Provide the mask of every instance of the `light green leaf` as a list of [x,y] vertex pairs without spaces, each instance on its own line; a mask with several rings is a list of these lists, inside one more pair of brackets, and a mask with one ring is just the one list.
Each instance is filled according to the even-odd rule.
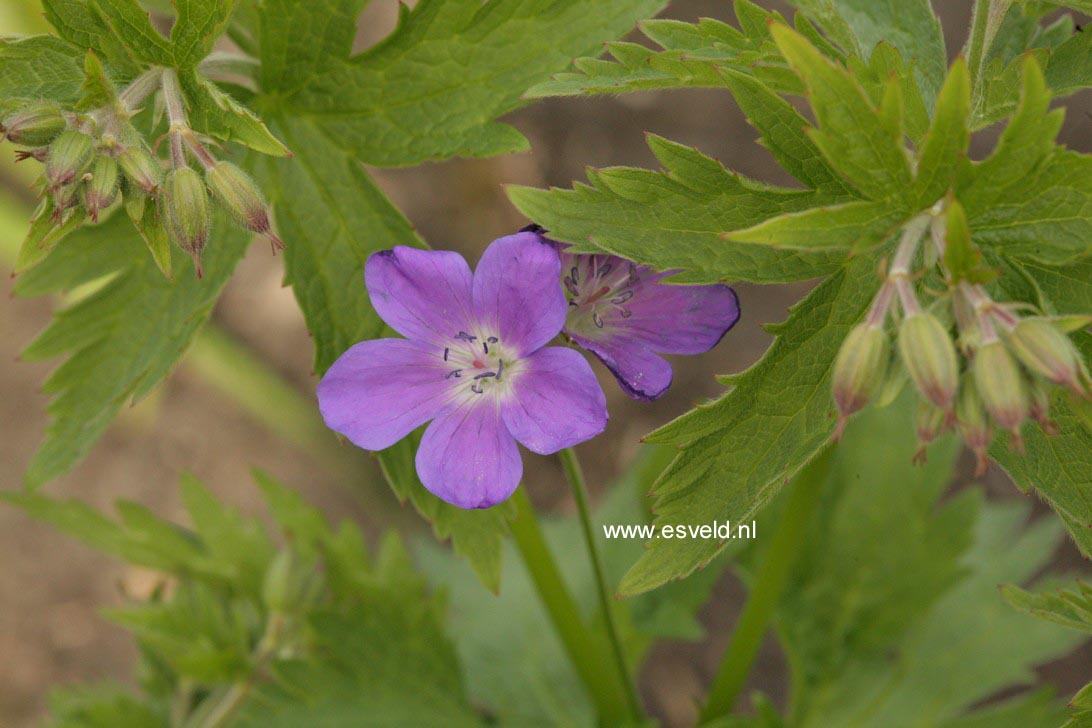
[[44,389],[54,396],[48,408],[52,418],[45,441],[28,468],[25,481],[34,487],[67,471],[84,455],[127,400],[143,398],[168,372],[208,315],[221,289],[245,249],[251,235],[234,230],[225,220],[218,220],[216,243],[205,253],[205,279],[195,280],[187,262],[176,264],[175,281],[166,280],[149,255],[145,245],[124,215],[116,214],[99,226],[78,229],[46,260],[18,280],[15,289],[20,296],[67,289],[112,273],[117,274],[96,293],[59,312],[53,324],[35,339],[23,354],[29,360],[69,355],[69,359],[48,378]]
[[914,185],[914,198],[916,207],[923,209],[933,204],[947,193],[951,187],[957,170],[965,161],[969,140],[968,119],[970,111],[970,79],[965,61],[960,57],[953,65],[937,99],[936,106],[931,126],[918,152]]
[[121,725],[130,728],[167,728],[160,712],[132,695],[125,688],[108,684],[97,686],[93,689],[68,686],[50,692],[49,707],[53,720],[44,724],[50,728],[116,728]]
[[173,277],[172,264],[172,244],[159,216],[158,206],[152,201],[141,195],[128,195],[124,201],[125,210],[134,226],[140,234],[160,271],[169,279]]
[[23,37],[0,37],[0,98],[13,98],[50,99],[66,102],[74,100],[84,79],[81,54],[68,44],[52,35],[39,35]]
[[495,595],[500,589],[504,538],[508,530],[508,523],[515,515],[513,503],[507,502],[488,509],[472,510],[461,509],[443,501],[425,489],[418,479],[415,467],[415,453],[421,439],[417,436],[410,436],[378,455],[385,477],[398,498],[403,502],[409,500],[420,515],[432,524],[434,536],[441,542],[449,539],[456,554],[465,558],[482,584]]
[[996,271],[983,266],[981,252],[971,243],[971,232],[968,227],[965,213],[958,200],[949,200],[946,217],[944,256],[945,266],[950,274],[953,282],[967,280],[976,283],[984,283],[996,277]]
[[910,184],[910,171],[900,134],[894,135],[853,77],[825,57],[801,35],[783,25],[772,25],[770,30],[783,54],[808,87],[809,99],[820,127],[809,134],[833,167],[868,198],[875,199],[901,199],[906,197]]
[[193,67],[208,55],[217,39],[223,34],[230,18],[236,0],[172,0],[177,14],[174,24],[171,29],[170,41],[175,65],[184,69]]
[[805,250],[824,249],[861,250],[877,245],[889,237],[907,217],[905,212],[885,201],[856,201],[828,207],[820,207],[776,217],[752,227],[724,234],[726,240],[768,245],[776,249],[800,249]]
[[179,76],[184,94],[189,102],[187,110],[191,126],[195,129],[226,141],[233,141],[265,154],[275,156],[291,156],[289,150],[269,131],[264,122],[242,104],[221,90],[195,70],[181,72]]
[[839,176],[826,161],[819,150],[805,132],[807,122],[791,105],[765,85],[751,76],[729,69],[719,69],[725,82],[750,122],[761,134],[760,142],[769,149],[781,167],[809,187],[839,195],[851,194]]
[[[694,410],[647,437],[648,441],[676,445],[681,452],[656,483],[654,509],[656,525],[747,521],[779,491],[783,484],[827,442],[835,425],[829,378],[833,360],[847,332],[863,315],[878,286],[874,256],[866,255],[852,259],[846,268],[831,275],[793,308],[789,319],[777,329],[778,338],[760,362],[745,372],[727,379],[734,389],[715,402]],[[714,557],[724,545],[698,539],[679,540],[656,538],[624,578],[620,590],[627,595],[642,592],[687,575]]]
[[1077,630],[1092,634],[1092,585],[1079,581],[1070,589],[1058,589],[1052,592],[1032,593],[1011,585],[1002,586],[1001,592],[1010,605],[1022,612]]
[[75,108],[79,110],[89,110],[109,106],[113,108],[117,101],[117,94],[113,84],[108,77],[100,59],[93,51],[89,50],[85,56],[84,67],[85,78],[81,87],[82,95]]
[[650,134],[648,144],[666,170],[661,173],[629,168],[612,168],[588,173],[592,186],[578,185],[571,190],[540,190],[511,186],[507,192],[514,205],[558,239],[576,244],[578,251],[610,253],[666,270],[682,269],[673,282],[700,283],[741,280],[771,282],[813,278],[835,270],[845,255],[828,251],[791,253],[760,246],[721,240],[723,232],[749,227],[780,214],[806,210],[817,205],[838,203],[842,198],[810,192],[769,187],[741,178],[698,151]]
[[147,11],[135,0],[91,0],[92,7],[99,14],[105,24],[129,51],[135,59],[148,63],[165,66],[173,66],[174,56],[170,43],[152,24]]
[[786,92],[800,92],[800,82],[786,65],[770,38],[767,25],[770,20],[785,21],[779,13],[766,11],[748,0],[736,0],[734,4],[736,16],[743,32],[724,22],[704,17],[694,24],[673,20],[648,20],[639,24],[641,32],[663,50],[653,51],[636,44],[613,45],[607,47],[617,62],[583,58],[576,60],[575,71],[555,75],[553,79],[534,86],[525,94],[525,98],[593,94],[617,94],[637,91],[687,87],[719,87],[724,85],[720,72],[726,69],[753,76],[771,89]]
[[[601,43],[629,31],[637,19],[656,13],[664,4],[663,0],[622,0],[605,4],[594,0],[515,0],[483,7],[477,3],[424,0],[402,15],[398,28],[386,40],[359,56],[349,58],[330,56],[322,64],[322,71],[284,96],[279,88],[264,88],[282,108],[315,121],[333,140],[367,164],[401,166],[454,156],[485,156],[527,149],[527,141],[514,129],[493,119],[518,107],[524,89],[565,67],[573,57],[596,51]],[[280,54],[289,42],[276,36],[297,33],[297,27],[268,23],[270,47]],[[313,31],[310,41],[328,47]],[[467,74],[468,59],[473,59],[474,72]],[[299,85],[293,76],[282,76],[283,80]]]

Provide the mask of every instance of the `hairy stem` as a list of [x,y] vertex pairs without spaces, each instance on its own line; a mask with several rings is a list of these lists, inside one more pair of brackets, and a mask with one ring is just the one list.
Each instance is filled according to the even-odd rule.
[[142,74],[135,79],[118,94],[118,101],[122,107],[121,111],[128,115],[132,115],[140,104],[160,86],[163,69],[159,68],[152,68]]
[[830,468],[832,449],[827,448],[801,471],[790,485],[790,492],[775,533],[755,574],[754,584],[712,684],[707,701],[700,714],[700,723],[707,723],[730,713],[749,673],[777,603],[783,591],[805,536],[807,526]]
[[598,636],[587,628],[575,602],[562,578],[541,530],[532,505],[524,488],[518,488],[512,498],[518,512],[510,527],[515,543],[543,605],[568,656],[597,708],[601,722],[605,725],[625,725],[630,716],[625,690],[615,677],[616,673],[605,656],[608,648]]
[[577,507],[589,559],[592,564],[600,606],[619,676],[625,687],[631,715],[635,718],[641,717],[642,710],[633,679],[630,674],[622,644],[614,617],[605,574],[595,541],[587,495],[586,481],[575,451],[571,448],[567,448],[558,453],[571,488]]

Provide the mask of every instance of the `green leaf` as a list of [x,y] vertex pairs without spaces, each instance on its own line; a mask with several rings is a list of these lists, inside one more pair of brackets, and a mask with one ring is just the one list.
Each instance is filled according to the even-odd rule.
[[914,75],[928,110],[932,110],[934,101],[942,84],[947,66],[947,58],[941,26],[928,0],[806,0],[798,0],[792,4],[802,9],[823,26],[847,53],[859,53],[866,62],[878,44],[887,43],[893,46],[913,65]]
[[802,36],[785,26],[773,25],[770,29],[775,41],[790,64],[803,80],[809,91],[809,99],[819,124],[819,129],[809,132],[811,137],[832,166],[867,197],[873,199],[905,199],[910,183],[910,171],[900,134],[895,135],[883,121],[867,96],[852,76],[825,57]]
[[1079,315],[1092,314],[1092,259],[1087,258],[1062,267],[1049,267],[1030,262],[1023,263],[1022,268],[1034,281],[1041,294],[1048,300],[1048,313]]
[[107,76],[101,61],[93,51],[89,50],[86,55],[84,65],[85,78],[81,87],[82,95],[75,108],[79,110],[90,110],[108,106],[113,107],[117,102],[117,94],[113,84]]
[[68,686],[50,692],[49,705],[53,720],[44,724],[50,728],[116,728],[121,725],[130,728],[166,728],[166,723],[159,711],[130,694],[124,687],[106,684],[92,689]]
[[91,6],[98,13],[105,24],[137,60],[156,65],[172,66],[174,62],[173,50],[169,42],[152,24],[147,11],[135,0],[91,0]]
[[[1060,536],[1057,524],[1045,518],[1025,529],[1028,504],[986,504],[979,491],[965,491],[942,501],[959,448],[953,437],[942,438],[930,448],[930,462],[921,469],[908,467],[914,451],[912,397],[904,397],[888,408],[871,408],[852,421],[836,451],[833,470],[810,526],[800,559],[774,616],[778,633],[790,658],[794,688],[790,711],[793,726],[824,728],[872,725],[899,728],[925,725],[959,727],[1053,725],[1061,713],[1041,691],[979,712],[972,707],[1001,690],[1034,682],[1032,666],[1059,657],[1078,643],[1064,631],[1030,621],[1008,608],[996,594],[998,580],[1025,581],[1048,563]],[[995,639],[1001,628],[1007,639]]]
[[617,94],[637,91],[687,87],[719,87],[725,85],[721,72],[727,69],[753,76],[771,89],[786,92],[799,92],[800,83],[771,42],[767,25],[770,20],[785,21],[779,13],[766,11],[748,0],[735,0],[735,12],[742,31],[716,19],[702,18],[695,25],[675,20],[647,20],[639,24],[640,31],[663,50],[653,51],[635,44],[607,46],[617,63],[583,57],[575,62],[576,71],[558,74],[551,80],[535,85],[525,94],[526,98],[594,94]]
[[[589,725],[595,722],[594,711],[554,631],[541,628],[548,620],[528,575],[512,546],[507,549],[502,589],[498,596],[489,594],[475,585],[466,568],[444,551],[424,543],[418,551],[422,570],[432,583],[449,593],[451,604],[451,627],[473,702],[486,706],[500,725]],[[705,633],[696,617],[720,575],[720,568],[708,568],[693,578],[632,599],[615,601],[612,605],[630,663],[640,665],[654,639],[699,640]],[[576,517],[544,519],[543,530],[574,599],[593,624],[601,624],[595,582]],[[619,481],[610,486],[602,503],[593,510],[594,531],[600,539],[602,524],[643,525],[647,515],[641,507],[642,495],[672,453],[668,448],[644,448],[645,452]],[[608,583],[614,584],[642,549],[638,539],[603,539],[599,544]]]
[[276,128],[299,154],[287,160],[266,159],[257,172],[276,212],[278,230],[287,243],[284,253],[287,283],[292,286],[315,342],[315,371],[323,374],[336,358],[356,342],[382,336],[385,326],[372,309],[363,280],[364,264],[371,253],[399,245],[424,246],[404,216],[382,194],[360,164],[336,146],[316,124],[286,117],[277,119]]
[[170,41],[175,65],[183,69],[193,67],[208,55],[217,39],[223,34],[230,19],[235,2],[231,0],[172,0],[177,14],[175,22],[171,29]]
[[753,226],[776,215],[805,210],[821,204],[838,202],[842,199],[806,191],[781,189],[753,183],[725,169],[720,163],[698,151],[650,134],[648,144],[666,170],[661,173],[629,168],[611,168],[588,173],[592,186],[578,185],[571,190],[539,190],[512,186],[507,191],[514,205],[558,239],[576,244],[577,250],[615,254],[663,270],[682,269],[672,281],[694,283],[741,280],[771,282],[813,278],[834,271],[844,258],[844,253],[826,251],[790,253],[761,246],[722,240],[721,233]]
[[141,236],[161,273],[169,279],[173,278],[172,265],[171,242],[159,216],[159,207],[143,195],[128,195],[124,201],[124,207],[132,223]]
[[[847,332],[864,314],[878,287],[874,256],[866,255],[852,259],[845,268],[831,275],[794,307],[788,320],[777,329],[778,338],[757,365],[726,380],[734,388],[717,401],[694,410],[646,437],[646,441],[676,445],[681,451],[654,486],[655,525],[749,521],[828,440],[835,425],[829,378],[833,360]],[[619,591],[628,594],[643,592],[689,574],[718,554],[724,544],[697,539],[680,540],[655,538],[625,577]]]
[[945,265],[952,278],[953,283],[962,280],[966,280],[976,283],[984,283],[996,277],[996,272],[983,266],[981,252],[971,243],[971,235],[964,210],[957,200],[951,199],[948,203],[946,215],[946,224],[944,258]]
[[1001,588],[1001,592],[1010,605],[1022,612],[1083,632],[1092,633],[1092,585],[1077,581],[1072,589],[1058,589],[1054,592],[1032,593],[1011,585],[1006,585]]
[[857,201],[829,207],[820,207],[776,217],[752,227],[724,234],[724,239],[768,245],[776,249],[797,249],[808,250],[821,249],[862,250],[881,243],[907,219],[905,212],[885,201]]
[[260,16],[261,46],[260,86],[264,91],[290,97],[297,93],[324,71],[327,64],[349,57],[356,32],[356,18],[368,0],[313,0],[307,3],[296,0],[267,0]]
[[760,142],[770,150],[780,166],[809,187],[839,195],[851,194],[840,178],[823,157],[819,150],[805,132],[807,122],[790,104],[759,81],[743,73],[727,69],[719,69],[725,82],[750,122],[761,134]]
[[[424,0],[401,16],[398,28],[381,43],[353,59],[333,54],[341,44],[323,40],[323,28],[306,25],[307,37],[289,40],[282,37],[299,31],[270,14],[262,47],[278,54],[291,44],[312,42],[330,52],[321,63],[310,59],[311,67],[323,70],[302,82],[295,75],[278,72],[279,79],[290,84],[288,88],[263,88],[280,108],[304,116],[318,124],[328,136],[365,163],[383,166],[402,166],[455,156],[485,156],[524,150],[528,142],[514,129],[493,119],[518,107],[523,90],[567,65],[572,57],[593,52],[602,42],[627,32],[636,20],[656,12],[665,4],[662,0],[623,0],[606,4],[592,0],[521,0],[482,7],[479,3]],[[473,72],[467,74],[468,59],[473,59]],[[273,61],[282,69],[285,62]]]
[[181,72],[179,78],[184,94],[189,102],[187,110],[190,124],[195,129],[226,141],[233,141],[267,155],[278,156],[290,156],[289,150],[269,131],[264,122],[251,111],[194,70]]
[[84,78],[81,55],[72,46],[50,34],[24,37],[0,37],[0,98],[42,98],[65,102],[70,102],[76,98]]
[[500,591],[504,538],[508,531],[508,522],[515,516],[515,509],[510,501],[491,508],[479,510],[461,509],[443,501],[425,489],[418,479],[415,466],[415,454],[420,438],[416,436],[410,436],[378,455],[384,475],[395,494],[403,502],[409,500],[420,515],[432,524],[433,533],[438,541],[450,540],[455,553],[466,559],[480,582],[494,594]]
[[944,196],[951,187],[957,170],[965,161],[969,140],[968,119],[970,111],[970,77],[965,61],[960,57],[953,65],[938,96],[931,126],[918,152],[914,185],[915,206],[919,208],[928,207]]
[[71,43],[78,58],[82,59],[84,53],[89,49],[98,52],[120,71],[135,73],[140,67],[122,41],[115,35],[91,0],[41,0],[45,16],[61,38]]
[[15,291],[22,296],[67,289],[116,273],[101,289],[58,313],[54,322],[28,346],[23,356],[33,360],[65,355],[70,357],[48,378],[44,389],[54,397],[48,408],[52,418],[45,442],[28,467],[26,482],[35,487],[67,471],[85,454],[127,400],[142,398],[169,372],[209,313],[219,293],[250,239],[250,234],[235,230],[223,219],[218,220],[216,242],[205,254],[205,279],[195,280],[187,262],[176,264],[174,281],[165,280],[125,215],[114,214],[107,222],[75,231],[50,257],[16,281]]

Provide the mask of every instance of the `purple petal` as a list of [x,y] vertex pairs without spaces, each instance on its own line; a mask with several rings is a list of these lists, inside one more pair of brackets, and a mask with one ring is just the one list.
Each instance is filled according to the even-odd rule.
[[642,343],[655,352],[671,354],[699,354],[712,349],[735,324],[740,316],[738,298],[733,289],[721,284],[692,286],[686,285],[669,285],[657,282],[666,274],[655,274],[635,285],[634,296],[624,304],[630,315],[624,318],[618,310],[603,315],[604,331],[612,338],[627,338]]
[[518,355],[526,355],[542,347],[560,332],[565,320],[567,304],[560,282],[560,263],[557,252],[535,233],[525,232],[497,239],[485,251],[475,271],[473,287],[474,306],[484,327],[495,329],[502,343]]
[[461,405],[438,416],[426,429],[416,456],[416,469],[423,485],[432,493],[447,502],[464,509],[486,508],[506,500],[517,487],[522,476],[522,463],[516,442],[503,423],[499,409],[492,398],[476,397],[464,400]]
[[442,358],[431,345],[400,339],[379,339],[356,344],[335,361],[319,384],[317,390],[320,411],[328,427],[344,435],[357,446],[369,450],[380,450],[390,446],[435,416],[455,394],[451,381],[445,379]]
[[624,391],[632,397],[647,401],[655,400],[664,394],[671,385],[673,374],[671,366],[666,360],[649,349],[639,341],[617,337],[611,337],[606,340],[593,340],[572,333],[573,340],[579,345],[596,355],[614,375]]
[[398,245],[393,250],[377,252],[369,257],[365,270],[365,280],[371,301],[380,317],[397,332],[411,339],[435,342],[448,341],[460,331],[469,331],[474,321],[472,302],[472,276],[465,260],[454,252],[422,250]]
[[550,454],[592,438],[604,431],[608,418],[605,396],[587,360],[575,350],[558,347],[547,347],[520,361],[518,376],[513,383],[513,391],[502,403],[503,419],[510,433],[528,449],[540,454]]

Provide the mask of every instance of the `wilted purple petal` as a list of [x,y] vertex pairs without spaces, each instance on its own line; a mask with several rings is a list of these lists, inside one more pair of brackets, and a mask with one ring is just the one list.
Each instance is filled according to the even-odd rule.
[[515,441],[504,424],[496,401],[491,397],[480,396],[464,400],[461,405],[438,416],[426,429],[416,456],[416,469],[423,485],[432,493],[447,502],[465,509],[490,507],[507,499],[517,487],[522,476],[522,461]]
[[550,454],[592,438],[604,431],[608,418],[605,397],[587,360],[574,350],[549,346],[520,361],[520,368],[512,386],[512,392],[502,399],[503,419],[512,435],[527,448],[539,454]]
[[574,333],[572,337],[577,344],[591,352],[610,370],[626,393],[635,398],[647,401],[655,400],[665,393],[672,383],[673,373],[670,363],[641,343],[616,337],[598,340],[589,339]]
[[483,327],[497,330],[502,344],[518,355],[526,355],[542,347],[560,332],[566,317],[566,299],[559,286],[560,264],[557,252],[552,246],[545,245],[538,234],[527,232],[496,239],[485,251],[475,271],[473,286],[473,303]]
[[396,331],[410,339],[437,342],[448,340],[460,331],[469,331],[474,321],[472,302],[472,275],[464,258],[455,252],[423,250],[397,245],[393,250],[376,252],[368,258],[365,270],[366,284],[372,304],[381,318]]
[[451,382],[445,379],[442,359],[433,345],[401,339],[379,339],[356,344],[343,354],[330,368],[318,386],[317,393],[320,411],[328,427],[344,435],[357,446],[371,450],[380,450],[390,446],[438,414],[455,393]]

